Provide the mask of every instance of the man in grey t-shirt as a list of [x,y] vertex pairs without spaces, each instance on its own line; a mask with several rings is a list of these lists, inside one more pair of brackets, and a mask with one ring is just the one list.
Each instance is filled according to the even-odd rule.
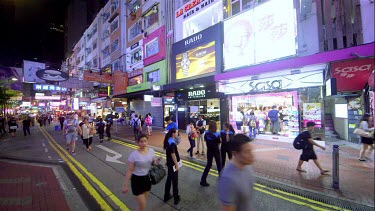
[[232,155],[232,159],[229,164],[225,166],[221,173],[219,177],[218,186],[218,197],[221,204],[221,211],[231,211],[235,210],[240,211],[249,211],[254,210],[252,201],[253,197],[253,188],[254,180],[253,171],[250,165],[254,162],[253,147],[251,143],[252,140],[247,136],[243,134],[236,134],[230,144]]

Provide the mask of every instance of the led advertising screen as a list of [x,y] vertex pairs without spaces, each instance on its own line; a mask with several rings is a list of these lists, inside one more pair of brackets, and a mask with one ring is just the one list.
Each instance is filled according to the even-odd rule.
[[253,9],[234,17],[224,21],[224,44],[223,49],[225,70],[227,70],[255,64],[279,58],[290,56],[296,54],[296,21],[293,1],[269,1]]
[[205,44],[177,55],[176,56],[176,80],[179,80],[214,72],[216,68],[215,47],[215,41]]

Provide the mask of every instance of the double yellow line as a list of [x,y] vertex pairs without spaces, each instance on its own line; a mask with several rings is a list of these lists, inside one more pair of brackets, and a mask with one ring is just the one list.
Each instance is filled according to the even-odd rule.
[[62,147],[56,142],[44,128],[40,128],[43,135],[47,138],[48,142],[53,149],[57,152],[64,162],[68,165],[70,169],[77,177],[81,182],[84,187],[89,193],[98,203],[102,210],[114,210],[92,185],[81,172],[82,172],[96,184],[102,192],[104,192],[120,209],[121,210],[130,211],[128,207],[118,198],[101,182],[93,175],[80,163],[75,159]]
[[[349,211],[348,209],[344,209],[333,205],[328,204],[318,201],[305,197],[297,195],[284,191],[262,185],[256,182],[254,189],[265,194],[282,199],[286,201],[300,205],[309,207],[314,210],[322,211],[331,210],[338,210]],[[198,171],[203,172],[205,167],[201,165],[184,160],[182,160],[184,166],[186,166]],[[123,142],[119,140],[113,139],[112,142],[131,148],[135,149],[139,148],[136,145]],[[216,177],[219,175],[217,170],[211,169],[209,174]],[[165,158],[165,154],[159,153],[160,152],[155,152],[156,155]],[[293,198],[287,198],[291,196]]]

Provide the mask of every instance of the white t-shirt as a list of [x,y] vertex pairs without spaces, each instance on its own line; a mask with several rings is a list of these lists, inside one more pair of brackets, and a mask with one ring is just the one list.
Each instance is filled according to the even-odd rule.
[[129,156],[128,161],[134,164],[134,169],[133,174],[139,176],[143,176],[148,175],[150,169],[152,164],[153,159],[155,155],[155,151],[151,148],[148,148],[148,153],[144,155],[142,154],[137,150],[132,152]]

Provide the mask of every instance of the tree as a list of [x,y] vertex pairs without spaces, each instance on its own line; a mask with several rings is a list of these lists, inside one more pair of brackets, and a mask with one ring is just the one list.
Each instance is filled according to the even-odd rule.
[[[21,96],[21,92],[16,90],[12,90],[10,87],[11,84],[15,82],[14,81],[10,79],[6,79],[4,80],[0,80],[0,104],[2,108],[0,112],[0,113],[4,113],[5,116],[7,106],[8,107],[13,107],[13,104],[10,104],[9,101],[11,97]],[[4,112],[1,112],[2,111]]]

